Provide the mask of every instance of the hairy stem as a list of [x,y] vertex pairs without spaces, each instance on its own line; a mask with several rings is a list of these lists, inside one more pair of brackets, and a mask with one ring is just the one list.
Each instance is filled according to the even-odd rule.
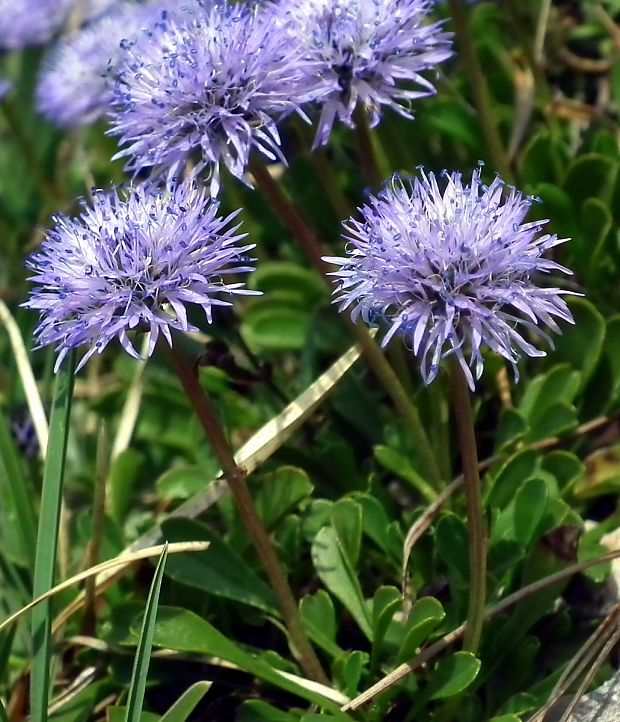
[[491,99],[485,76],[475,49],[469,21],[468,11],[463,0],[448,0],[458,42],[463,59],[468,73],[476,108],[491,159],[495,168],[503,177],[507,181],[512,181],[512,173],[505,148],[498,130],[497,124],[493,114]]
[[171,349],[165,344],[161,344],[167,351],[172,364],[200,422],[219,462],[234,499],[241,518],[259,556],[279,604],[292,644],[292,650],[304,671],[312,679],[326,685],[330,683],[305,632],[296,601],[294,597],[285,572],[276,554],[270,537],[257,512],[246,482],[247,473],[245,469],[237,465],[232,451],[212,407],[210,400],[200,384],[196,375],[181,352],[177,348]]
[[[382,351],[371,335],[366,327],[352,322],[347,316],[343,316],[346,322],[359,345],[368,364],[399,412],[416,447],[416,451],[422,465],[424,473],[435,490],[442,489],[441,475],[429,440],[416,408],[412,403],[405,389]],[[252,174],[261,191],[290,233],[294,237],[309,260],[327,281],[326,275],[333,269],[323,258],[327,251],[320,237],[285,194],[263,165],[256,163],[252,168]]]
[[467,620],[463,649],[476,654],[479,647],[485,614],[486,600],[486,532],[483,511],[478,459],[470,394],[466,377],[457,359],[453,357],[451,368],[452,397],[460,447],[463,479],[464,484],[469,532],[469,560],[470,564],[469,583],[469,598]]

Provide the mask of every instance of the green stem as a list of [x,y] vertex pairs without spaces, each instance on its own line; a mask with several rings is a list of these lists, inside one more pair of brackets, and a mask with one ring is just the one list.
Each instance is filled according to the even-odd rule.
[[[48,447],[44,471],[33,580],[33,599],[43,595],[53,587],[56,565],[64,475],[75,366],[75,352],[73,351],[57,373],[50,424]],[[35,607],[32,614],[31,625],[34,653],[31,677],[31,719],[40,722],[46,722],[48,715],[48,706],[52,649],[51,642],[52,603],[48,600]]]
[[292,650],[306,674],[312,679],[326,685],[330,683],[312,647],[304,629],[297,605],[283,568],[276,554],[270,537],[257,512],[246,482],[247,471],[236,464],[234,456],[207,395],[200,384],[196,375],[181,352],[176,348],[171,349],[165,344],[161,344],[166,351],[187,396],[198,418],[220,464],[234,499],[241,518],[259,556],[277,599],[292,643]]
[[[416,408],[412,403],[405,389],[380,348],[365,326],[353,323],[348,316],[343,316],[359,345],[370,367],[391,399],[406,425],[408,432],[413,440],[424,471],[433,488],[437,490],[442,489],[442,479],[427,435]],[[332,269],[329,263],[323,260],[326,250],[316,231],[308,223],[262,164],[252,165],[252,173],[258,186],[287,229],[297,241],[311,263],[321,274],[327,284],[326,276]]]
[[453,403],[461,454],[463,481],[465,493],[469,534],[469,561],[470,565],[469,584],[469,598],[466,630],[463,649],[476,654],[479,647],[486,607],[486,532],[483,511],[478,459],[470,394],[466,377],[457,359],[453,357],[451,368],[451,379]]
[[476,52],[470,26],[468,13],[463,0],[448,0],[458,42],[463,59],[468,73],[474,99],[480,122],[490,156],[495,168],[505,180],[511,182],[513,177],[506,151],[493,114],[491,99],[486,79]]

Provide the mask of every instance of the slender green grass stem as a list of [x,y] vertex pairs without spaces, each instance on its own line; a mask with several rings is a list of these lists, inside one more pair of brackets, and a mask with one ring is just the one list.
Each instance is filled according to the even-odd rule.
[[453,358],[451,366],[451,381],[453,405],[460,447],[464,490],[465,494],[469,534],[469,559],[470,565],[468,614],[463,649],[476,654],[479,648],[486,607],[486,587],[487,545],[476,442],[470,394],[466,378],[457,359]]
[[[33,580],[33,599],[43,595],[53,587],[57,557],[63,484],[75,365],[75,351],[71,353],[57,374],[50,422],[49,439],[44,471]],[[48,715],[48,706],[52,650],[51,639],[52,614],[50,600],[42,603],[33,610],[31,627],[34,653],[31,678],[31,719],[37,722],[46,722]]]
[[513,182],[513,176],[506,151],[493,112],[491,98],[487,82],[475,49],[468,13],[464,0],[448,0],[460,51],[467,70],[476,108],[489,153],[494,166],[506,181]]
[[[352,322],[348,317],[344,316],[346,322],[359,345],[368,364],[401,416],[413,441],[424,472],[428,480],[435,490],[442,489],[442,478],[429,440],[417,410],[411,401],[406,390],[380,348],[371,335],[366,327]],[[310,262],[321,274],[327,284],[327,276],[333,268],[323,258],[327,251],[319,236],[284,193],[278,184],[262,164],[256,163],[252,168],[252,173],[258,186],[284,225],[296,240]]]
[[207,395],[204,391],[194,371],[178,348],[171,349],[166,344],[162,344],[209,441],[220,464],[236,504],[239,514],[259,556],[279,604],[292,644],[292,649],[304,671],[310,678],[323,684],[331,685],[306,634],[297,605],[286,575],[274,549],[272,541],[257,512],[246,482],[247,471],[236,464],[233,453],[221,427]]

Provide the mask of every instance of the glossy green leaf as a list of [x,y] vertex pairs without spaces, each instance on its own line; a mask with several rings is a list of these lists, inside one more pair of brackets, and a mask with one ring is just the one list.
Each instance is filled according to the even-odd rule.
[[[221,633],[205,620],[188,610],[169,607],[160,607],[153,639],[154,645],[178,651],[218,657],[235,665],[264,681],[311,703],[319,705],[335,713],[339,713],[339,706],[311,688],[304,686],[281,674],[269,664],[240,648],[237,644]],[[342,718],[347,719],[346,715],[338,714]]]
[[397,663],[402,663],[413,658],[418,648],[422,645],[445,618],[445,612],[440,602],[432,597],[421,597],[413,606],[408,619],[397,657]]
[[362,593],[357,576],[347,556],[338,539],[336,530],[332,527],[323,527],[316,536],[312,544],[312,559],[316,572],[329,591],[348,609],[360,628],[368,638],[372,640],[372,623]]
[[331,517],[332,525],[336,532],[340,547],[346,555],[352,567],[356,567],[359,557],[361,544],[362,528],[362,507],[352,499],[346,498],[340,500],[333,505]]
[[313,641],[332,656],[336,656],[342,653],[342,649],[336,643],[337,624],[335,610],[331,598],[325,590],[320,589],[312,595],[307,595],[302,598],[300,605],[300,611],[302,619]]
[[409,459],[394,449],[387,446],[379,445],[374,447],[374,455],[378,462],[384,467],[409,483],[412,488],[421,495],[422,498],[431,503],[436,500],[437,495],[434,490],[414,468]]
[[274,529],[283,517],[298,507],[298,505],[312,493],[313,486],[306,472],[302,469],[290,465],[279,469],[263,478],[259,492],[256,498],[256,506],[260,516],[267,529]]
[[463,520],[451,512],[443,513],[437,525],[435,533],[435,544],[437,553],[444,562],[459,580],[467,580],[469,575],[468,536],[467,528]]
[[602,352],[605,334],[605,321],[600,312],[586,299],[578,297],[566,299],[575,321],[574,325],[562,324],[563,334],[553,339],[556,347],[552,357],[557,361],[566,361],[575,369],[581,372],[582,387],[593,372],[598,362]]
[[210,542],[209,548],[204,551],[186,555],[175,555],[169,560],[166,570],[166,575],[178,582],[200,589],[212,594],[247,604],[277,617],[281,616],[273,593],[269,587],[247,563],[223,540],[202,523],[194,520],[179,518],[165,520],[162,525],[162,534],[167,541],[174,542],[193,540]]
[[211,681],[201,681],[195,683],[188,688],[161,718],[160,722],[185,722],[212,685]]
[[549,496],[547,484],[542,479],[530,479],[524,483],[515,496],[514,505],[514,538],[527,549],[536,539],[536,531],[545,513]]

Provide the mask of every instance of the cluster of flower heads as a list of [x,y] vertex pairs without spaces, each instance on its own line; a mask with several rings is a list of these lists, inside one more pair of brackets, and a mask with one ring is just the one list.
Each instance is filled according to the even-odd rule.
[[[42,319],[36,333],[39,345],[55,344],[59,352],[57,368],[72,347],[90,346],[80,365],[116,338],[131,355],[138,356],[128,336],[132,330],[150,330],[150,355],[160,334],[172,343],[171,329],[194,330],[188,321],[186,304],[202,305],[210,323],[212,306],[227,304],[219,295],[249,293],[240,282],[224,282],[225,275],[251,271],[245,253],[254,246],[236,244],[244,237],[231,222],[235,216],[218,217],[218,204],[193,181],[175,182],[187,164],[210,174],[210,196],[219,192],[221,164],[243,181],[252,150],[284,162],[277,124],[283,117],[317,107],[320,112],[316,144],[325,144],[337,119],[352,127],[358,107],[377,125],[384,105],[412,118],[412,102],[436,92],[427,75],[451,55],[451,38],[440,23],[428,20],[435,0],[268,0],[264,3],[188,0],[168,11],[161,0],[139,5],[126,4],[61,43],[49,61],[37,93],[41,109],[60,124],[86,123],[101,115],[111,98],[102,76],[111,67],[116,80],[111,103],[112,135],[117,135],[130,172],[153,171],[155,184],[167,177],[166,191],[151,182],[124,192],[99,193],[77,219],[58,216],[40,251],[29,261],[36,287],[26,306],[40,311]],[[560,332],[555,318],[573,321],[560,289],[537,287],[532,274],[569,271],[542,254],[563,240],[540,232],[545,221],[524,222],[532,200],[497,179],[485,187],[477,169],[466,186],[459,173],[424,174],[407,184],[396,177],[361,209],[362,219],[345,222],[348,256],[326,259],[337,265],[336,303],[367,323],[389,322],[384,344],[401,334],[421,361],[422,377],[430,384],[445,356],[456,356],[472,388],[482,372],[484,346],[501,355],[516,368],[520,354],[543,355],[527,338],[550,339],[546,331]]]
[[482,348],[488,347],[511,363],[518,379],[517,362],[522,352],[530,356],[546,355],[525,338],[524,331],[552,342],[538,324],[559,333],[554,316],[568,322],[574,321],[559,289],[538,287],[532,280],[532,273],[571,272],[541,254],[566,240],[550,234],[538,235],[546,221],[523,222],[533,200],[496,178],[488,187],[482,183],[479,168],[473,172],[470,184],[465,186],[459,173],[445,174],[439,181],[433,173],[423,173],[408,184],[396,177],[361,209],[362,219],[345,222],[348,256],[325,259],[341,267],[333,274],[339,278],[336,301],[342,311],[351,307],[351,317],[373,324],[383,318],[391,325],[382,343],[386,345],[395,334],[404,336],[413,353],[420,358],[422,378],[430,384],[438,373],[441,358],[455,354],[472,388],[483,370]]
[[36,92],[37,107],[42,114],[60,126],[70,127],[90,124],[104,115],[111,104],[114,70],[124,51],[124,47],[145,28],[150,27],[156,23],[164,6],[163,0],[152,0],[143,4],[129,3],[120,4],[79,30],[59,40],[51,49],[45,60],[38,81]]
[[154,30],[144,34],[127,53],[116,88],[112,132],[124,148],[118,156],[130,158],[126,168],[134,172],[147,167],[176,170],[192,155],[213,172],[212,191],[217,192],[221,162],[236,178],[244,178],[252,148],[269,158],[283,160],[277,123],[292,112],[303,115],[313,106],[321,108],[317,143],[326,143],[336,117],[351,125],[357,105],[369,113],[372,126],[379,122],[381,106],[388,106],[411,118],[411,101],[435,93],[432,83],[421,75],[451,56],[451,38],[439,24],[428,21],[434,2],[425,0],[281,0],[277,2],[236,4],[217,3],[200,8],[200,2],[190,6],[193,12],[176,12]]
[[219,204],[193,182],[186,181],[173,188],[163,191],[148,184],[129,188],[126,192],[96,193],[92,207],[87,206],[77,219],[59,215],[41,247],[29,260],[28,266],[35,274],[29,279],[36,284],[26,306],[40,312],[42,319],[36,331],[38,346],[55,345],[58,352],[56,370],[70,349],[85,345],[90,347],[81,360],[80,367],[95,353],[101,353],[114,338],[118,338],[123,348],[134,357],[140,358],[128,335],[130,331],[150,331],[150,343],[147,353],[151,355],[160,334],[172,345],[171,328],[188,332],[197,330],[188,320],[186,306],[192,304],[202,307],[210,324],[213,306],[230,305],[220,295],[251,294],[239,281],[226,282],[226,275],[248,273],[252,268],[246,254],[254,245],[238,245],[246,235],[239,233],[239,225],[234,223],[237,212],[223,218],[218,215]]
[[352,128],[355,123],[354,114],[358,106],[369,115],[371,128],[379,124],[382,106],[386,106],[411,119],[413,101],[436,93],[433,83],[421,73],[433,71],[452,54],[451,34],[443,31],[441,22],[429,22],[428,18],[436,0],[281,0],[280,9],[289,21],[286,26],[293,38],[299,38],[302,56],[308,60],[319,79],[314,100],[322,107],[315,145],[326,145],[336,118]]

